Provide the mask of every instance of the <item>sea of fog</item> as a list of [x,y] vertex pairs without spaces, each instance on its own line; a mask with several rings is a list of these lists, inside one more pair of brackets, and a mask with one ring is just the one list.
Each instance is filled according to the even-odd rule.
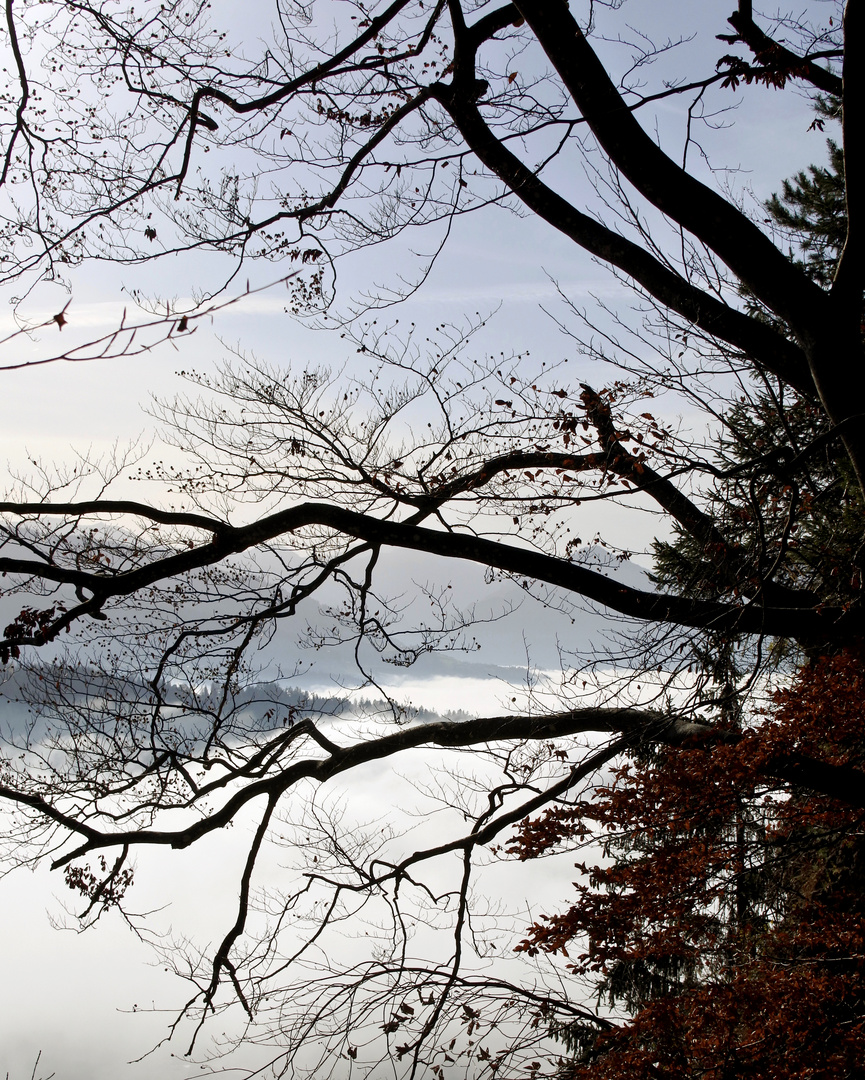
[[[112,912],[82,934],[73,915],[82,904],[44,863],[33,870],[19,870],[0,879],[0,902],[5,928],[0,987],[0,1072],[15,1080],[53,1076],[60,1080],[144,1080],[202,1075],[202,1064],[185,1058],[188,1026],[172,1041],[160,1044],[172,1019],[190,995],[189,986],[161,965],[150,944]],[[620,626],[596,611],[551,608],[507,581],[483,586],[480,573],[466,567],[457,583],[462,595],[479,595],[477,610],[483,621],[472,633],[480,647],[464,652],[432,653],[408,669],[385,664],[375,672],[377,687],[362,690],[373,707],[379,690],[421,711],[420,718],[498,715],[513,709],[550,707],[561,701],[562,665],[572,653],[600,651]],[[234,921],[241,863],[255,822],[247,813],[234,825],[184,851],[137,851],[136,882],[128,897],[131,910],[150,913],[145,924],[157,944],[183,939],[192,950],[208,950]],[[393,852],[414,850],[462,833],[454,814],[415,812],[418,796],[432,776],[446,774],[452,757],[436,749],[420,749],[393,761],[374,762],[338,779],[323,792],[298,791],[287,798],[286,816],[300,821],[303,799],[315,797],[326,812],[345,815],[343,826],[381,822],[398,833]],[[528,867],[489,859],[475,881],[510,928],[496,962],[508,970],[521,963],[509,950],[535,916],[567,903],[574,875],[572,854]],[[338,741],[363,727],[364,717],[334,706],[357,678],[344,649],[315,652],[313,666],[285,632],[277,636],[273,654],[280,665],[299,672],[297,680],[271,684],[269,692],[286,701],[315,694],[335,715],[329,722]],[[262,862],[258,886],[284,891],[292,854],[277,852]],[[451,863],[426,866],[421,875],[433,889],[443,887],[455,868]],[[365,943],[341,942],[341,962],[363,957]],[[4,723],[16,727],[21,706],[9,701],[2,706]],[[644,583],[639,567],[627,567],[628,583]]]

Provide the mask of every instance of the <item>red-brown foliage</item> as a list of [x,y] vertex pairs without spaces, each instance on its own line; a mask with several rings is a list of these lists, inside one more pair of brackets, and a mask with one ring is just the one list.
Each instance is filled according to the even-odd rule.
[[528,859],[594,833],[602,838],[610,865],[583,866],[576,899],[567,911],[542,917],[517,949],[562,953],[573,971],[596,979],[599,997],[628,1018],[612,1030],[594,1031],[584,1025],[563,1033],[575,1055],[566,1072],[568,1080],[657,1077],[836,1078],[860,1076],[865,1062],[865,852],[862,811],[829,796],[790,788],[771,778],[771,763],[796,752],[829,764],[859,767],[865,748],[861,708],[865,695],[865,650],[859,647],[803,668],[790,688],[775,695],[773,704],[737,742],[660,750],[648,761],[623,765],[597,803],[552,809],[524,825],[511,850]]

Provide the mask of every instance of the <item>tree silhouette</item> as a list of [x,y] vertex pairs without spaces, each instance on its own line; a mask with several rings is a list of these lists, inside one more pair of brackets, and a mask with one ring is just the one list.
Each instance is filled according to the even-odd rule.
[[[483,851],[542,808],[584,796],[611,762],[653,754],[714,769],[753,747],[750,784],[861,811],[863,788],[857,755],[831,753],[815,739],[778,741],[756,708],[769,654],[842,656],[862,638],[861,494],[865,477],[862,341],[862,13],[853,2],[825,28],[782,19],[770,36],[741,2],[724,41],[742,50],[698,79],[645,92],[609,62],[593,17],[615,29],[619,4],[576,11],[561,0],[492,5],[397,0],[320,27],[305,7],[284,8],[262,57],[244,60],[187,2],[116,12],[91,3],[6,8],[19,95],[6,123],[4,280],[31,280],[91,257],[133,263],[202,248],[227,255],[228,277],[249,257],[289,260],[292,309],[327,306],[340,256],[422,225],[456,227],[463,211],[498,201],[534,215],[630,282],[646,306],[636,354],[586,343],[600,378],[576,382],[563,364],[477,356],[476,325],[422,332],[343,322],[346,339],[370,365],[368,375],[241,363],[214,377],[187,372],[195,396],[161,405],[188,466],[154,465],[149,473],[171,490],[161,505],[112,495],[129,466],[122,460],[30,479],[7,497],[0,569],[16,607],[1,644],[16,690],[32,711],[24,731],[9,731],[0,769],[0,795],[12,809],[9,843],[19,863],[46,854],[86,902],[84,921],[128,905],[133,851],[187,847],[235,822],[255,820],[238,887],[237,919],[204,958],[179,950],[172,962],[195,986],[183,1014],[197,1025],[232,1001],[247,1014],[246,1039],[270,1041],[274,1071],[291,1069],[302,1052],[324,1062],[389,1060],[439,1076],[460,1055],[476,1069],[541,1068],[538,1046],[576,1020],[606,1026],[565,988],[473,968],[488,956],[471,885]],[[420,720],[391,700],[382,715],[344,724],[333,708],[271,700],[263,718],[248,708],[258,648],[312,609],[307,644],[350,646],[363,690],[376,682],[371,656],[403,666],[434,650],[467,647],[474,614],[436,587],[417,588],[427,615],[389,594],[389,557],[400,550],[477,565],[567,611],[586,601],[619,619],[625,675],[619,681],[572,658],[555,708],[535,698],[505,716]],[[691,115],[708,92],[805,86],[841,108],[846,225],[833,270],[820,277],[728,197],[665,151],[640,121],[653,100],[691,94]],[[421,847],[348,822],[315,799],[291,798],[413,751],[433,755],[451,781],[436,797],[454,831]],[[614,499],[658,513],[684,537],[654,583],[625,584],[579,536],[582,507]],[[734,452],[675,430],[651,399],[672,389],[739,433]],[[332,948],[315,968],[312,957],[345,918],[368,916],[377,948],[345,971]],[[277,895],[256,894],[256,873],[287,834],[300,876]],[[420,962],[408,946],[415,927],[442,918],[453,935],[449,956]],[[608,226],[568,177],[583,161],[614,200],[620,227]],[[835,527],[843,517],[844,581],[830,556],[810,568],[804,539]],[[736,666],[703,662],[720,643],[736,652]],[[426,872],[447,863],[457,880],[441,888]],[[170,334],[185,332],[193,313],[169,313]],[[664,49],[643,48],[639,69]],[[676,771],[652,773],[674,786]]]

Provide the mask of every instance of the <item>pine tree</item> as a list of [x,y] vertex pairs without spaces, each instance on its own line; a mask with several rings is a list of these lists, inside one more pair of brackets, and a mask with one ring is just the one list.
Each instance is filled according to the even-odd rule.
[[[582,870],[575,903],[564,913],[545,916],[531,927],[520,951],[561,953],[573,972],[594,980],[599,1002],[622,1020],[609,1026],[582,1021],[557,1031],[569,1055],[561,1064],[562,1080],[625,1080],[654,1077],[838,1077],[858,1075],[865,1056],[865,861],[861,810],[770,779],[772,756],[782,752],[810,753],[824,763],[860,767],[865,756],[860,704],[865,696],[865,645],[855,640],[827,652],[822,642],[799,642],[796,651],[776,655],[797,672],[789,690],[776,694],[770,709],[750,714],[735,686],[750,655],[747,642],[707,633],[691,644],[715,706],[716,734],[689,748],[649,747],[619,770],[600,802],[555,807],[524,824],[511,850],[524,860],[600,834],[608,863]],[[715,448],[715,482],[706,499],[726,543],[700,542],[683,531],[656,547],[656,579],[688,596],[724,597],[748,583],[757,591],[769,576],[791,592],[807,588],[833,603],[852,603],[862,587],[862,506],[843,447],[814,403],[781,391],[755,371],[755,390],[729,406]],[[796,242],[795,256],[821,286],[830,284],[846,231],[841,150],[830,141],[828,165],[798,173],[765,207],[772,220]]]
[[[714,447],[715,482],[706,495],[709,511],[727,541],[726,551],[700,544],[682,529],[675,529],[673,541],[655,543],[655,579],[689,596],[723,597],[749,583],[758,590],[772,568],[774,579],[792,590],[811,590],[828,603],[849,604],[859,597],[863,578],[862,497],[840,439],[834,437],[824,411],[814,402],[800,396],[755,369],[752,390],[728,407]],[[782,192],[766,202],[766,213],[792,240],[791,257],[802,264],[818,284],[830,285],[846,234],[843,153],[830,139],[827,166],[812,166],[783,184]],[[729,644],[713,639],[711,652],[729,651]],[[823,643],[805,643],[807,651],[819,651]],[[753,299],[745,297],[750,309],[755,310]]]
[[765,205],[771,219],[791,236],[800,248],[799,260],[813,279],[824,287],[831,285],[838,258],[846,236],[846,218],[843,151],[833,140],[827,140],[829,161],[826,166],[811,165],[808,170],[797,173],[793,179],[783,181],[781,194],[774,194]]

